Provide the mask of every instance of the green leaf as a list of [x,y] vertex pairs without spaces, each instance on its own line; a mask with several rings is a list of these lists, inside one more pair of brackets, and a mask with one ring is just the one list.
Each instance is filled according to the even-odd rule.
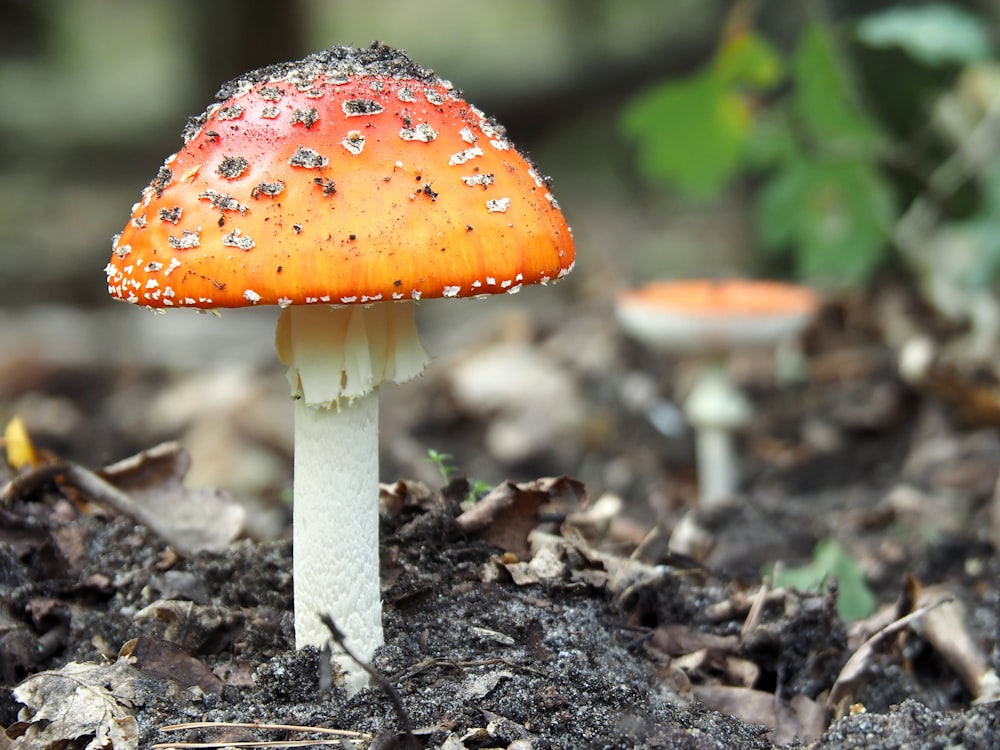
[[717,195],[744,166],[744,151],[754,127],[748,93],[768,90],[776,86],[784,75],[782,59],[774,47],[762,37],[748,31],[726,39],[709,67],[685,79],[665,82],[642,93],[628,104],[621,119],[621,131],[638,145],[638,172],[651,181],[673,185],[697,197],[709,198]]
[[815,172],[806,197],[807,202],[797,255],[800,270],[807,279],[834,278],[853,283],[865,282],[870,277],[887,254],[889,234],[896,214],[891,189],[880,172],[863,163],[846,164],[821,165]]
[[792,76],[795,85],[792,102],[792,109],[816,145],[828,151],[870,156],[880,142],[880,135],[873,123],[861,110],[852,93],[853,86],[841,64],[832,38],[826,30],[813,23],[804,31],[792,61]]
[[775,582],[779,586],[793,587],[803,591],[819,590],[830,578],[836,578],[838,585],[837,612],[845,621],[852,621],[865,617],[873,611],[876,605],[876,598],[868,586],[860,567],[843,546],[835,540],[829,539],[820,541],[815,547],[811,563],[798,568],[789,568],[782,571]]
[[775,171],[758,196],[756,208],[760,238],[769,250],[794,252],[799,273],[808,280],[859,283],[868,280],[889,252],[888,238],[896,217],[896,207],[891,187],[879,171],[862,161],[826,161],[799,159],[790,162]]
[[758,233],[765,249],[775,253],[785,252],[794,242],[801,229],[802,194],[808,185],[810,178],[808,164],[800,159],[791,161],[783,168],[774,173],[758,194],[755,208],[757,217]]
[[940,3],[916,7],[894,7],[872,14],[860,21],[857,27],[857,35],[864,43],[876,48],[899,47],[919,62],[932,67],[953,63],[962,64],[987,59],[990,55],[989,34],[983,23],[974,15],[955,5]]
[[774,107],[755,112],[755,123],[747,139],[744,150],[744,161],[748,167],[759,170],[763,170],[783,162],[788,162],[800,158],[799,148],[789,123],[784,109]]
[[713,63],[714,72],[719,79],[730,85],[747,87],[760,91],[766,91],[776,86],[784,75],[782,59],[777,50],[763,37],[749,31],[727,38],[719,50]]
[[640,95],[626,106],[621,122],[623,133],[636,142],[638,149],[638,167],[641,174],[651,181],[672,184],[698,197],[711,197],[717,195],[740,168],[742,149],[751,125],[749,110],[743,98],[709,69],[685,79],[658,85]]

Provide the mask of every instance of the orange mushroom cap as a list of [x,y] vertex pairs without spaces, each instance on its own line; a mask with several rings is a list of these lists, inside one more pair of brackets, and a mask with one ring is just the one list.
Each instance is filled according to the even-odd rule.
[[570,272],[575,258],[571,232],[545,180],[505,137],[503,128],[465,101],[451,85],[397,51],[377,44],[365,49],[335,47],[297,62],[275,65],[248,74],[222,87],[214,104],[185,129],[183,149],[168,158],[133,209],[131,220],[115,241],[107,270],[109,293],[118,299],[151,307],[235,307],[253,304],[366,303],[382,300],[472,296],[516,291],[521,285],[554,281]]
[[654,282],[620,293],[616,302],[616,314],[626,330],[639,339],[663,349],[692,352],[770,346],[798,333],[808,325],[819,309],[819,297],[810,289],[797,285],[772,281],[737,279],[725,280],[695,279],[687,280]]

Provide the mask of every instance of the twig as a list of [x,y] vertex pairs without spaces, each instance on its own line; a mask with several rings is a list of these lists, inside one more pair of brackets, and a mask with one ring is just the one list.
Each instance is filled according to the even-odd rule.
[[846,695],[850,685],[861,673],[866,665],[868,659],[877,645],[884,639],[901,631],[936,607],[947,601],[951,598],[943,598],[929,604],[925,605],[890,623],[872,635],[852,654],[844,665],[831,688],[826,702],[827,706],[836,710]]
[[349,658],[366,672],[378,685],[386,695],[390,701],[406,739],[406,746],[412,750],[417,750],[418,746],[416,739],[413,734],[413,728],[408,714],[403,706],[398,691],[370,664],[361,660],[346,646],[344,633],[338,627],[329,614],[324,613],[320,615],[320,619],[330,632],[334,641]]
[[213,728],[240,728],[305,732],[310,732],[363,739],[371,739],[372,736],[368,733],[351,730],[323,727],[287,724],[277,724],[253,722],[191,722],[164,726],[160,727],[160,731],[166,732]]
[[[771,586],[769,578],[765,576],[757,593],[754,597],[740,631],[740,640],[746,639],[758,626],[762,618],[768,595],[771,591]],[[775,564],[775,569],[772,575],[773,580],[777,580],[781,573],[781,561]]]
[[29,494],[48,481],[54,478],[57,474],[65,469],[65,464],[59,463],[46,463],[29,469],[15,476],[0,488],[0,504],[10,504],[15,498]]
[[339,739],[286,740],[282,741],[250,741],[238,742],[226,741],[204,742],[170,742],[153,744],[151,747],[158,750],[167,750],[171,748],[219,748],[223,747],[272,748],[289,748],[340,744],[342,738],[351,738],[363,740],[372,740],[371,734],[351,730],[283,724],[267,724],[247,722],[191,722],[160,727],[160,731],[165,733],[198,729],[231,728],[242,728],[264,730],[276,730],[331,735]]
[[552,677],[550,673],[540,668],[518,663],[504,658],[496,657],[487,659],[461,661],[457,661],[441,658],[430,658],[413,665],[403,672],[399,674],[399,678],[405,677],[409,678],[435,666],[445,666],[454,669],[461,669],[495,665],[500,664],[548,678]]
[[144,508],[135,503],[131,497],[89,470],[76,464],[68,464],[63,472],[66,482],[82,492],[91,499],[155,531],[158,525],[156,517]]
[[659,540],[661,533],[659,525],[652,525],[652,527],[634,549],[629,556],[630,560],[641,560],[643,554],[655,541]]

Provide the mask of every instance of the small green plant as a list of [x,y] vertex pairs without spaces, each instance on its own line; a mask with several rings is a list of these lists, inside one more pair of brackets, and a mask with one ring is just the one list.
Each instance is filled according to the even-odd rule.
[[[454,457],[450,454],[441,452],[434,449],[428,449],[428,458],[438,469],[445,485],[449,484],[460,473],[457,467],[451,463]],[[484,496],[492,489],[492,485],[484,481],[466,478],[470,488],[467,500],[474,502]]]
[[428,449],[427,454],[431,463],[435,465],[440,473],[445,484],[450,482],[457,472],[457,467],[450,463],[453,457],[451,454],[440,452],[434,449]]
[[837,611],[841,618],[848,622],[870,615],[876,605],[876,598],[865,580],[863,573],[857,562],[840,543],[832,539],[819,541],[814,550],[812,562],[800,567],[782,569],[775,581],[775,585],[791,587],[804,591],[819,591],[829,579],[836,579],[838,584]]

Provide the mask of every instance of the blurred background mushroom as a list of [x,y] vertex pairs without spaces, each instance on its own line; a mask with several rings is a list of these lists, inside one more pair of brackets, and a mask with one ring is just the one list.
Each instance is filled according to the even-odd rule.
[[750,421],[753,407],[728,372],[728,357],[737,352],[759,349],[772,350],[801,333],[817,313],[818,299],[808,288],[775,282],[743,280],[689,280],[670,282],[654,282],[620,293],[614,310],[625,332],[656,352],[695,356],[697,371],[682,398],[684,414],[695,432],[698,468],[699,506],[709,511],[728,503],[739,482],[739,459],[734,446],[735,433]]

